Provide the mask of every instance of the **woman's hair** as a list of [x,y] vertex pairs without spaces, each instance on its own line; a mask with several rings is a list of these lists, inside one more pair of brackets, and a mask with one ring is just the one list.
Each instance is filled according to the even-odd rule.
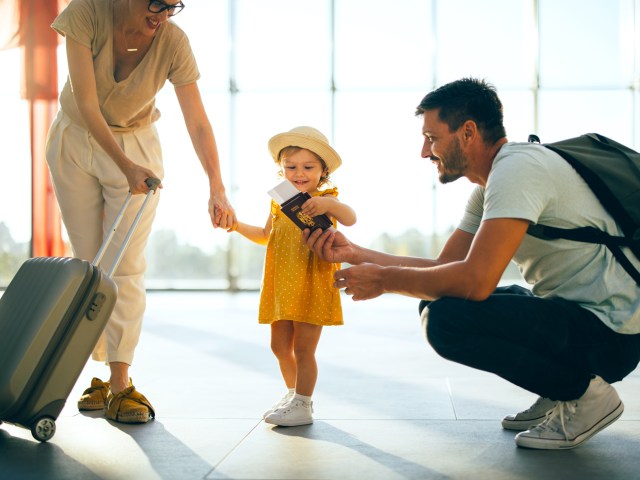
[[[326,163],[320,156],[311,150],[295,146],[288,146],[283,148],[282,148],[278,154],[278,165],[282,167],[282,163],[285,160],[293,154],[301,150],[306,150],[313,154],[320,162],[323,170],[323,174],[320,179],[318,186],[319,187],[330,184],[331,182]],[[281,176],[283,176],[283,172],[281,167],[279,174]]]
[[503,123],[503,108],[494,86],[482,80],[471,78],[464,78],[442,86],[426,95],[416,109],[416,116],[422,116],[426,110],[438,110],[440,120],[447,124],[450,131],[455,131],[468,120],[473,120],[481,131],[486,144],[492,144],[507,135]]

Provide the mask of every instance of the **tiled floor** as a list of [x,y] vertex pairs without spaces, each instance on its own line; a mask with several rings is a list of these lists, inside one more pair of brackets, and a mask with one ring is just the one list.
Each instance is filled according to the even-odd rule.
[[0,428],[0,478],[5,479],[235,479],[492,479],[640,479],[640,378],[637,371],[616,386],[627,408],[621,419],[579,448],[561,453],[518,449],[513,442],[513,433],[500,429],[500,417],[528,406],[536,397],[496,377],[445,361],[435,354],[422,337],[415,300],[392,295],[366,302],[344,301],[346,326],[325,328],[318,350],[319,379],[314,397],[316,422],[310,426],[286,428],[270,426],[261,421],[262,412],[282,395],[284,388],[269,347],[268,328],[256,322],[257,293],[151,293],[148,298],[147,318],[132,375],[137,388],[153,402],[159,416],[149,424],[128,426],[108,422],[97,413],[80,414],[74,402],[93,376],[105,376],[106,367],[89,361],[57,423],[57,433],[48,443],[38,444],[27,430],[4,424]]

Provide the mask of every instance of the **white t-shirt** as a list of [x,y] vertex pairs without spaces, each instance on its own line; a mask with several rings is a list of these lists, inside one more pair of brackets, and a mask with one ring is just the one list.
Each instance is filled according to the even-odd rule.
[[[475,235],[482,220],[497,218],[518,218],[545,225],[563,228],[592,226],[614,235],[623,235],[612,217],[608,214],[585,182],[563,158],[543,146],[526,143],[507,143],[501,148],[494,161],[485,187],[478,187],[472,192],[459,228]],[[566,240],[541,240],[526,234],[513,259],[535,295],[542,297],[558,297],[578,303],[598,316],[604,323],[617,332],[632,334],[640,333],[640,288],[622,267],[606,246]],[[625,248],[625,253],[639,270],[640,262]]]

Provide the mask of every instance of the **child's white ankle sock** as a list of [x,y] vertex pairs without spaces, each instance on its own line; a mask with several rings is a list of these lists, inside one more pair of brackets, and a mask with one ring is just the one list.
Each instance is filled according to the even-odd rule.
[[295,394],[292,400],[300,400],[304,402],[306,404],[310,404],[312,399],[312,397],[310,396],[306,396],[296,393]]

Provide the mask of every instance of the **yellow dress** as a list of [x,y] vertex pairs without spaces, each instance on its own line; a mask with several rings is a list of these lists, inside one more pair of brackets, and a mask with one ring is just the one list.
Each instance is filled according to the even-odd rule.
[[[302,239],[301,230],[287,217],[282,213],[278,204],[272,200],[271,206],[272,220],[272,228],[267,244],[261,292],[259,312],[259,324],[269,324],[281,320],[290,320],[326,326],[331,325],[342,325],[343,321],[340,297],[340,291],[333,286],[334,281],[333,276],[334,272],[340,269],[340,264],[329,263],[321,260],[306,246]],[[337,188],[317,192],[313,195],[338,195]]]

